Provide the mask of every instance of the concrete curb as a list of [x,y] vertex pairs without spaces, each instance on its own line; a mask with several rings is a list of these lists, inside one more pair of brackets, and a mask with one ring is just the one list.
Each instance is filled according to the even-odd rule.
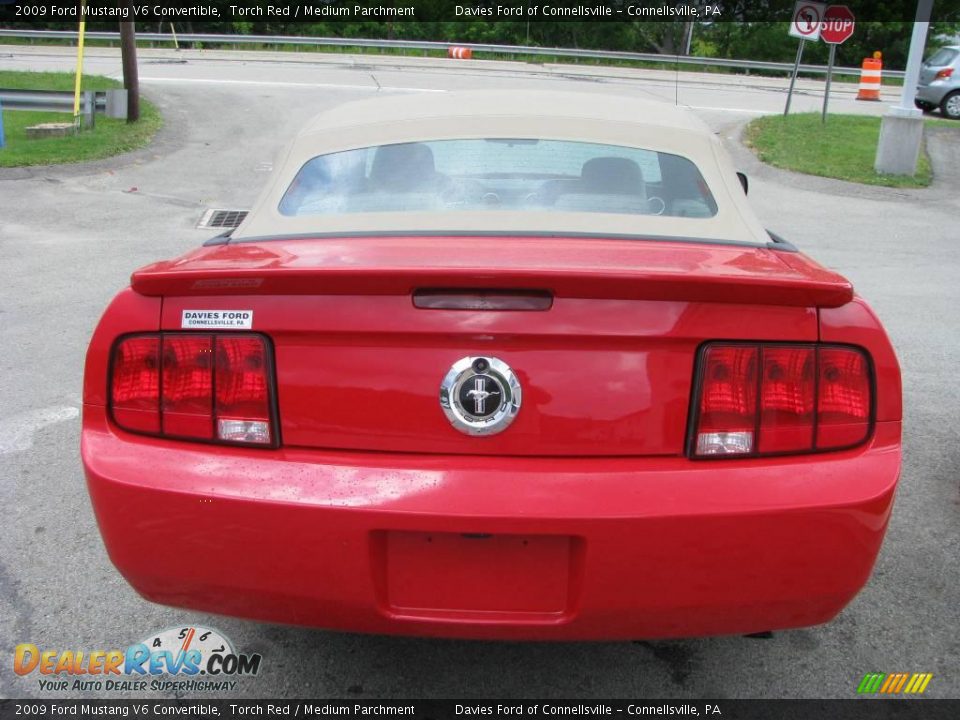
[[[947,198],[956,203],[956,189],[960,170],[954,169],[960,165],[960,122],[957,130],[932,126],[924,129],[933,172],[932,184],[925,188],[897,188],[862,184],[848,181],[811,175],[776,167],[760,160],[744,140],[745,130],[752,119],[738,122],[724,129],[720,134],[735,162],[746,174],[772,182],[812,192],[884,201],[900,200],[907,198],[923,203],[940,202]],[[950,135],[956,139],[948,149]]]

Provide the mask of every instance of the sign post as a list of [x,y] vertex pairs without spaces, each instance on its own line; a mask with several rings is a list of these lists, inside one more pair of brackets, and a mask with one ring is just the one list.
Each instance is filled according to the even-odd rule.
[[784,117],[789,114],[793,92],[806,40],[816,41],[820,37],[822,16],[825,8],[825,4],[800,0],[795,5],[789,31],[790,36],[800,38],[795,63],[792,74],[784,111]]
[[825,124],[826,120],[829,98],[832,80],[832,73],[835,60],[836,44],[830,42],[828,66],[822,113],[822,124]]
[[836,49],[837,45],[841,44],[852,36],[855,26],[855,19],[853,13],[847,6],[841,5],[829,6],[824,13],[820,35],[821,39],[830,45],[828,67],[822,113],[822,124],[826,122],[827,113]]
[[75,125],[80,128],[80,107],[84,52],[85,26],[85,14],[86,0],[80,0],[80,17],[78,37],[77,56],[77,63],[74,96],[74,105],[73,112]]

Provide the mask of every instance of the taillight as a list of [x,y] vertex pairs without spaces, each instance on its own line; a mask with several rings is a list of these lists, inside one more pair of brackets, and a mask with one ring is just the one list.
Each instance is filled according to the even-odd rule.
[[769,346],[760,349],[763,364],[760,382],[760,430],[757,448],[760,453],[801,452],[811,449],[813,445],[815,410],[816,351],[811,347]]
[[227,441],[266,444],[271,442],[270,404],[267,354],[262,338],[256,336],[244,337],[235,336],[216,339],[216,384],[215,413],[218,439]]
[[111,413],[118,426],[131,431],[177,438],[256,445],[276,445],[276,435],[272,391],[272,358],[269,346],[263,336],[239,334],[159,333],[123,338],[114,347],[111,370]]
[[160,341],[158,336],[139,336],[129,338],[118,344],[114,350],[112,365],[111,404],[114,417],[117,423],[131,430],[152,433],[160,432],[159,393]]
[[869,434],[872,418],[871,378],[868,358],[862,350],[844,346],[802,344],[742,343],[732,344],[712,343],[704,348],[699,358],[690,455],[697,457],[735,457],[812,452],[852,447],[865,441]]
[[871,411],[871,393],[867,362],[863,353],[846,348],[831,347],[819,349],[819,364],[817,430],[816,447],[824,449],[852,446],[865,440],[869,427]]
[[942,69],[936,73],[935,79],[939,80],[942,79],[946,79],[951,78],[954,70],[952,67]]
[[211,439],[213,426],[213,337],[206,335],[185,335],[165,335],[162,340],[162,430],[166,435],[204,439]]
[[758,348],[743,346],[713,346],[702,357],[703,369],[699,408],[699,419],[696,443],[696,455],[727,454],[743,454],[752,452],[755,441],[757,402],[757,384]]

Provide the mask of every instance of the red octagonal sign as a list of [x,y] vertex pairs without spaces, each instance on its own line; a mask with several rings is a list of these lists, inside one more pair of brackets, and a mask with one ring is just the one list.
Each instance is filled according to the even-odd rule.
[[841,44],[851,37],[854,31],[855,19],[853,12],[846,5],[836,5],[827,7],[823,15],[821,27],[821,40],[831,44]]

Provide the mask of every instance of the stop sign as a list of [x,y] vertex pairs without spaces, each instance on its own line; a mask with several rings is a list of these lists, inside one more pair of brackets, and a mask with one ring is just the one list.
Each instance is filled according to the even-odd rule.
[[846,5],[836,5],[827,7],[823,15],[820,36],[823,41],[832,44],[841,44],[851,37],[854,31],[855,21],[853,12]]

